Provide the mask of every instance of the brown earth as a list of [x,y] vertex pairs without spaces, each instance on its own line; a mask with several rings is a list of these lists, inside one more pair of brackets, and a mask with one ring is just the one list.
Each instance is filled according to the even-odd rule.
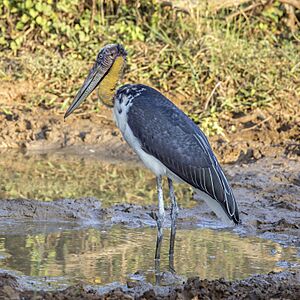
[[[121,158],[132,152],[124,142],[120,144],[121,135],[112,120],[112,112],[103,106],[99,113],[90,113],[84,112],[84,106],[79,109],[79,113],[74,114],[64,121],[63,112],[40,105],[36,107],[28,107],[22,100],[26,94],[33,91],[36,85],[27,81],[18,83],[18,90],[10,82],[0,82],[0,102],[10,107],[9,113],[0,112],[0,148],[18,148],[43,151],[51,149],[60,149],[75,146],[83,149],[92,146],[104,154]],[[256,109],[247,114],[243,112],[224,113],[219,116],[219,121],[224,131],[224,135],[216,135],[210,139],[212,146],[221,162],[229,163],[236,162],[247,162],[259,159],[265,156],[274,157],[283,154],[294,158],[300,156],[300,110],[299,99],[294,98],[286,102],[278,103],[270,108]],[[175,104],[184,109],[179,102]]]

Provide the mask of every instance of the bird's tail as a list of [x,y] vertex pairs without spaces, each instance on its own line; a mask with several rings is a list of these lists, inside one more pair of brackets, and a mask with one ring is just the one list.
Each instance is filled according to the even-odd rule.
[[[206,203],[210,208],[226,225],[231,226],[235,225],[236,224],[240,224],[240,220],[239,215],[237,204],[235,199],[233,193],[228,194],[227,197],[227,203],[221,202],[218,201],[206,193],[198,189],[196,189],[197,198],[198,198],[205,201]],[[229,210],[227,206],[231,207],[229,208]]]

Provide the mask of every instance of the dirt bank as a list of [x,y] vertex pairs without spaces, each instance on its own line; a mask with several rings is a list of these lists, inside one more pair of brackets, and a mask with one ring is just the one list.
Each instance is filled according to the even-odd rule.
[[231,282],[223,279],[213,280],[204,280],[197,277],[188,279],[185,283],[171,286],[157,286],[146,282],[132,283],[128,282],[127,285],[118,285],[103,287],[99,289],[85,286],[81,284],[70,287],[64,290],[47,292],[43,291],[36,291],[24,290],[24,285],[21,278],[7,273],[0,273],[0,299],[46,299],[89,299],[93,300],[100,299],[299,299],[300,295],[300,272],[282,272],[280,273],[270,273],[267,275],[257,275],[243,280],[239,280]]
[[[6,102],[11,104],[9,113],[0,112],[0,148],[20,148],[28,150],[43,150],[68,148],[74,146],[85,149],[91,146],[103,155],[115,156],[121,158],[125,155],[132,152],[122,139],[119,131],[112,120],[111,111],[102,106],[99,113],[84,113],[74,114],[64,122],[63,112],[39,107],[26,108],[24,104],[19,102],[20,97],[27,92],[26,86],[15,91],[14,87],[4,85],[3,89],[7,91],[5,95]],[[299,117],[300,109],[296,98],[295,103],[280,107],[274,107],[264,110],[256,109],[250,116],[243,113],[228,113],[219,117],[220,124],[223,129],[224,133],[210,138],[211,143],[221,162],[247,162],[259,159],[265,156],[275,157],[284,154],[290,157],[296,157],[300,155],[299,133],[300,129],[300,120],[293,117],[291,121],[290,115]]]

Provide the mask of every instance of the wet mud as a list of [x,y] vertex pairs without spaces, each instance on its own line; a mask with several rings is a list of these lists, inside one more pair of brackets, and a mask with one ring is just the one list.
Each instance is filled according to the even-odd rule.
[[200,279],[199,277],[190,278],[185,282],[170,286],[163,286],[155,285],[145,282],[141,282],[134,284],[129,282],[125,285],[120,285],[116,284],[102,288],[91,287],[80,284],[58,291],[33,291],[25,290],[21,279],[8,273],[0,273],[0,295],[1,299],[58,299],[89,299],[93,300],[100,299],[295,299],[299,299],[300,295],[300,272],[281,272],[279,273],[270,273],[266,275],[257,275],[243,280],[227,281],[223,279],[213,280]]
[[[266,158],[250,164],[225,165],[225,171],[230,181],[239,204],[242,222],[236,229],[245,234],[256,234],[275,238],[280,235],[290,243],[299,246],[300,230],[300,162],[295,160],[279,159],[275,160]],[[80,199],[61,199],[49,202],[27,199],[1,199],[0,216],[0,222],[12,220],[19,222],[31,220],[45,222],[73,222],[85,225],[99,224],[109,226],[120,224],[131,227],[156,226],[155,222],[151,216],[153,211],[157,211],[157,205],[118,204],[108,207],[101,207],[101,199],[88,197]],[[191,208],[180,207],[178,219],[178,226],[183,228],[210,227],[222,228],[224,226],[197,195],[193,195],[197,205]],[[167,219],[166,226],[170,226],[170,220],[167,212]],[[166,207],[169,202],[166,198]]]
[[[137,271],[137,276],[142,280],[129,280],[127,284],[115,283],[100,287],[90,286],[85,283],[54,291],[33,288],[24,277],[2,271],[0,275],[0,299],[176,299],[300,299],[300,278],[299,267],[295,266],[290,271],[252,276],[243,280],[228,281],[223,279],[209,280],[195,277],[186,279],[179,276],[174,280],[174,274],[167,272],[159,273],[160,285],[155,285],[145,280]],[[240,206],[242,225],[233,228],[234,232],[242,236],[257,236],[276,241],[283,245],[300,247],[300,161],[283,158],[275,159],[265,158],[249,164],[225,165],[225,171],[231,183]],[[0,216],[0,229],[3,234],[11,232],[13,227],[14,233],[25,231],[28,227],[23,225],[29,222],[46,222],[72,229],[74,225],[86,227],[100,226],[104,228],[120,225],[132,228],[155,227],[157,223],[151,218],[151,213],[157,210],[157,205],[118,204],[108,207],[102,207],[101,199],[85,197],[81,199],[61,199],[49,202],[44,202],[27,199],[1,199]],[[178,228],[223,228],[224,226],[206,206],[207,205],[195,196],[196,205],[192,207],[181,207],[178,219]],[[166,228],[170,225],[169,217],[167,217]],[[39,226],[35,226],[34,233],[38,233]]]

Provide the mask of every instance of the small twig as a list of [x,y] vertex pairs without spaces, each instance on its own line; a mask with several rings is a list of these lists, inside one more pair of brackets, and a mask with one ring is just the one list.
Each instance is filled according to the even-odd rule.
[[243,211],[241,211],[241,214],[249,215],[247,212]]
[[221,85],[221,81],[219,81],[215,86],[212,91],[205,103],[204,107],[204,111],[206,111],[208,107],[209,103],[211,100],[217,88]]
[[92,13],[90,22],[90,26],[91,30],[93,30],[94,24],[94,20],[96,12],[96,0],[93,0],[92,3]]
[[264,6],[264,4],[259,2],[260,3],[254,3],[245,8],[233,13],[226,17],[227,22],[228,21],[242,14],[244,15],[246,12],[254,9],[260,6]]
[[105,120],[113,123],[113,120],[110,118],[104,115],[94,114],[94,116],[98,118],[105,119]]
[[247,131],[252,130],[256,128],[264,123],[268,121],[273,117],[271,116],[269,116],[269,117],[258,123],[251,127],[240,130],[244,132]]

